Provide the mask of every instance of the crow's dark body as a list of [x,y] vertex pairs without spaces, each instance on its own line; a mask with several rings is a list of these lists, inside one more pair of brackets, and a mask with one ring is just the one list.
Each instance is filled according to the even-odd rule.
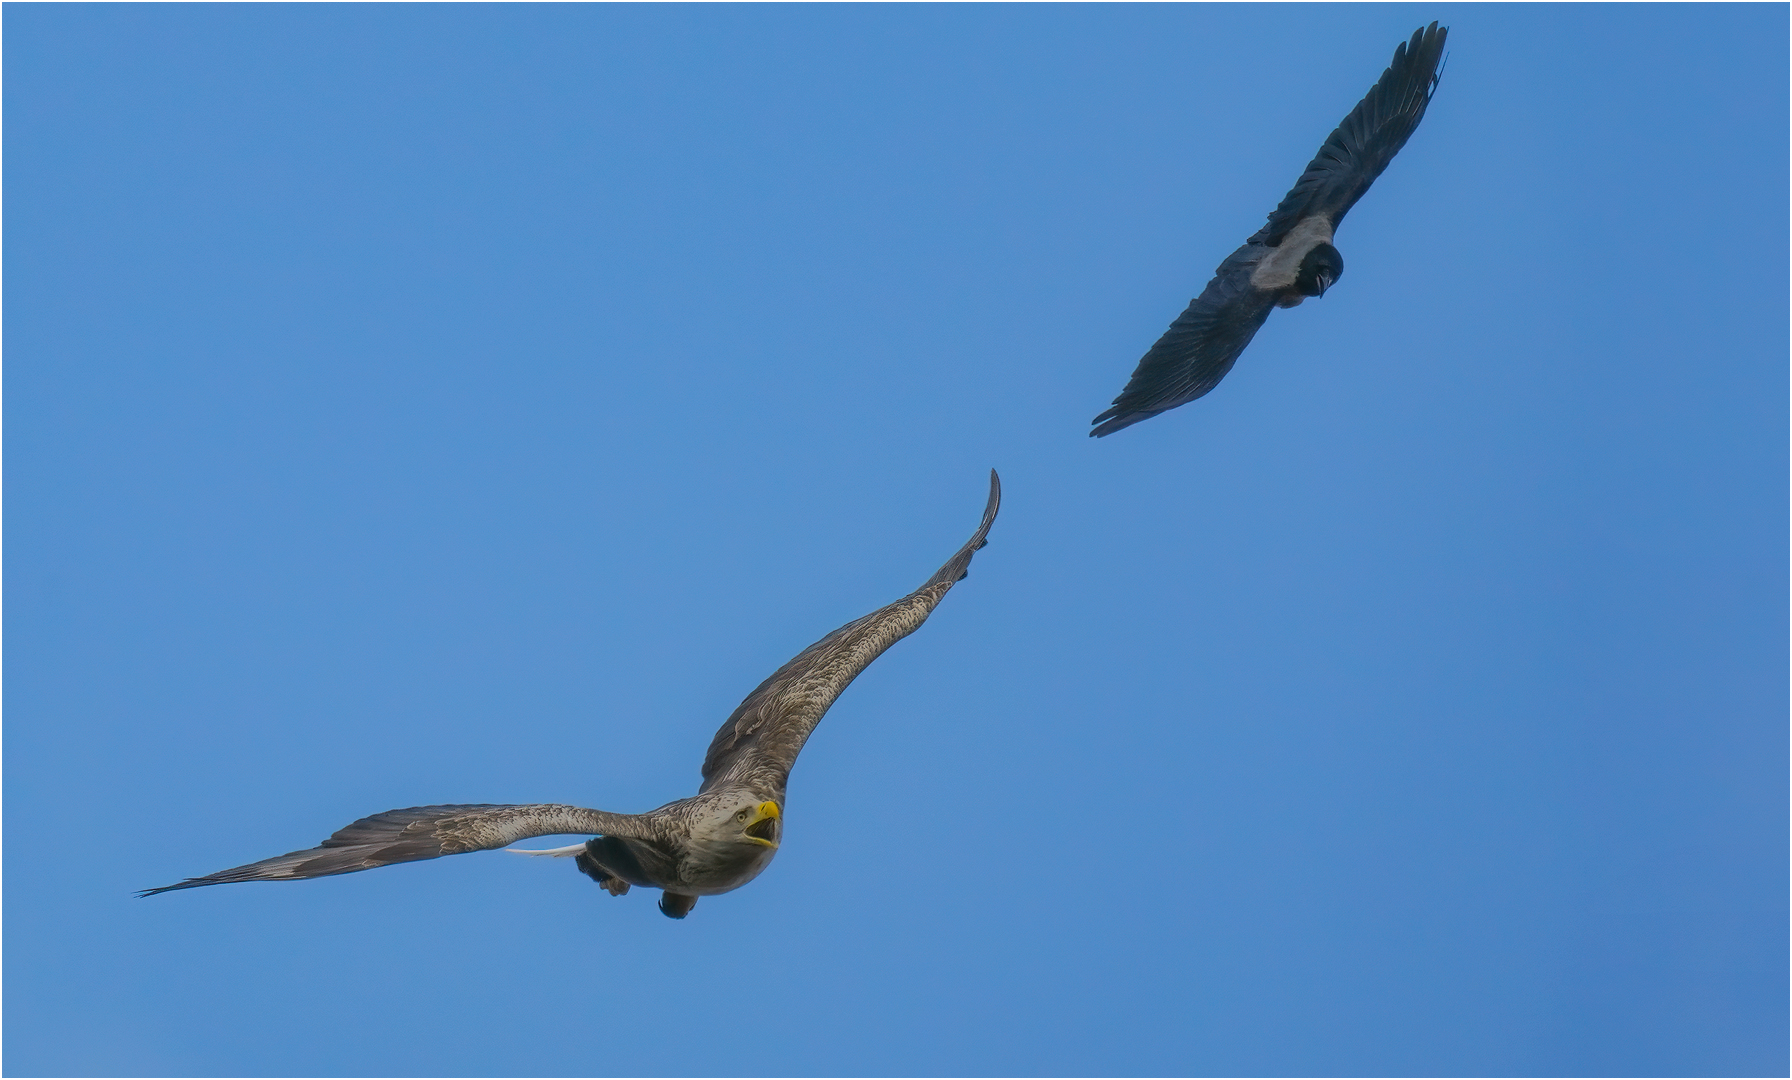
[[[1222,380],[1276,306],[1293,307],[1309,296],[1320,295],[1341,275],[1342,262],[1330,240],[1347,212],[1378,177],[1416,129],[1435,90],[1447,30],[1433,23],[1399,46],[1387,71],[1330,136],[1264,226],[1220,264],[1213,279],[1141,360],[1129,382],[1110,409],[1095,418],[1091,436],[1104,436],[1206,395]],[[1325,274],[1327,259],[1335,269]]]

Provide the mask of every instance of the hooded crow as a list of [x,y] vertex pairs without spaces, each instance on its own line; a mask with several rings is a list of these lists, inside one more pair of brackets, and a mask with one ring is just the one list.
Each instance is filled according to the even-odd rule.
[[1222,262],[1209,284],[1144,356],[1114,406],[1095,418],[1091,436],[1104,436],[1205,395],[1220,382],[1275,307],[1292,307],[1313,296],[1322,296],[1342,275],[1343,260],[1331,241],[1344,216],[1383,171],[1417,128],[1435,91],[1447,30],[1434,22],[1397,47],[1392,62],[1375,85],[1338,126],[1262,228]]

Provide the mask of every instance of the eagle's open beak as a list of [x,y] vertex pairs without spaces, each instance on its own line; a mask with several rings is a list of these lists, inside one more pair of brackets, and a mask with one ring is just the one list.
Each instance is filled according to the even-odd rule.
[[781,819],[780,809],[776,803],[768,800],[758,805],[754,818],[742,829],[748,841],[776,849],[778,825]]

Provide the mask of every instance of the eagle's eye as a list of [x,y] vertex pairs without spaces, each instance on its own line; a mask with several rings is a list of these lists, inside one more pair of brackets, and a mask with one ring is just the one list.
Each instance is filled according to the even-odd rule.
[[736,813],[735,818],[738,822],[746,822],[750,816],[750,811],[747,809],[742,809]]

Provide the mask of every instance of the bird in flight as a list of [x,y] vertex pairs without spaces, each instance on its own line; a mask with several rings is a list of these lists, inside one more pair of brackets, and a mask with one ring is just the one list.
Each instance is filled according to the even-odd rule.
[[987,504],[979,527],[963,547],[916,591],[829,634],[786,663],[750,693],[717,732],[705,757],[699,793],[643,814],[619,814],[565,805],[435,805],[387,811],[351,823],[315,847],[142,892],[142,896],[201,886],[238,882],[295,880],[348,873],[391,864],[503,847],[525,838],[561,834],[596,834],[585,843],[525,854],[567,857],[614,896],[624,895],[635,885],[663,889],[659,907],[668,917],[684,919],[701,896],[725,893],[747,884],[768,866],[781,843],[786,783],[799,752],[834,701],[854,679],[891,645],[919,628],[956,582],[965,579],[974,553],[983,547],[1000,505],[1000,479],[992,469]]
[[1343,260],[1331,241],[1340,222],[1416,130],[1435,91],[1447,30],[1434,22],[1397,47],[1392,62],[1375,85],[1335,129],[1263,227],[1221,263],[1209,284],[1143,357],[1113,407],[1095,418],[1091,436],[1102,437],[1205,395],[1220,382],[1275,307],[1295,307],[1308,297],[1321,296],[1342,276]]

